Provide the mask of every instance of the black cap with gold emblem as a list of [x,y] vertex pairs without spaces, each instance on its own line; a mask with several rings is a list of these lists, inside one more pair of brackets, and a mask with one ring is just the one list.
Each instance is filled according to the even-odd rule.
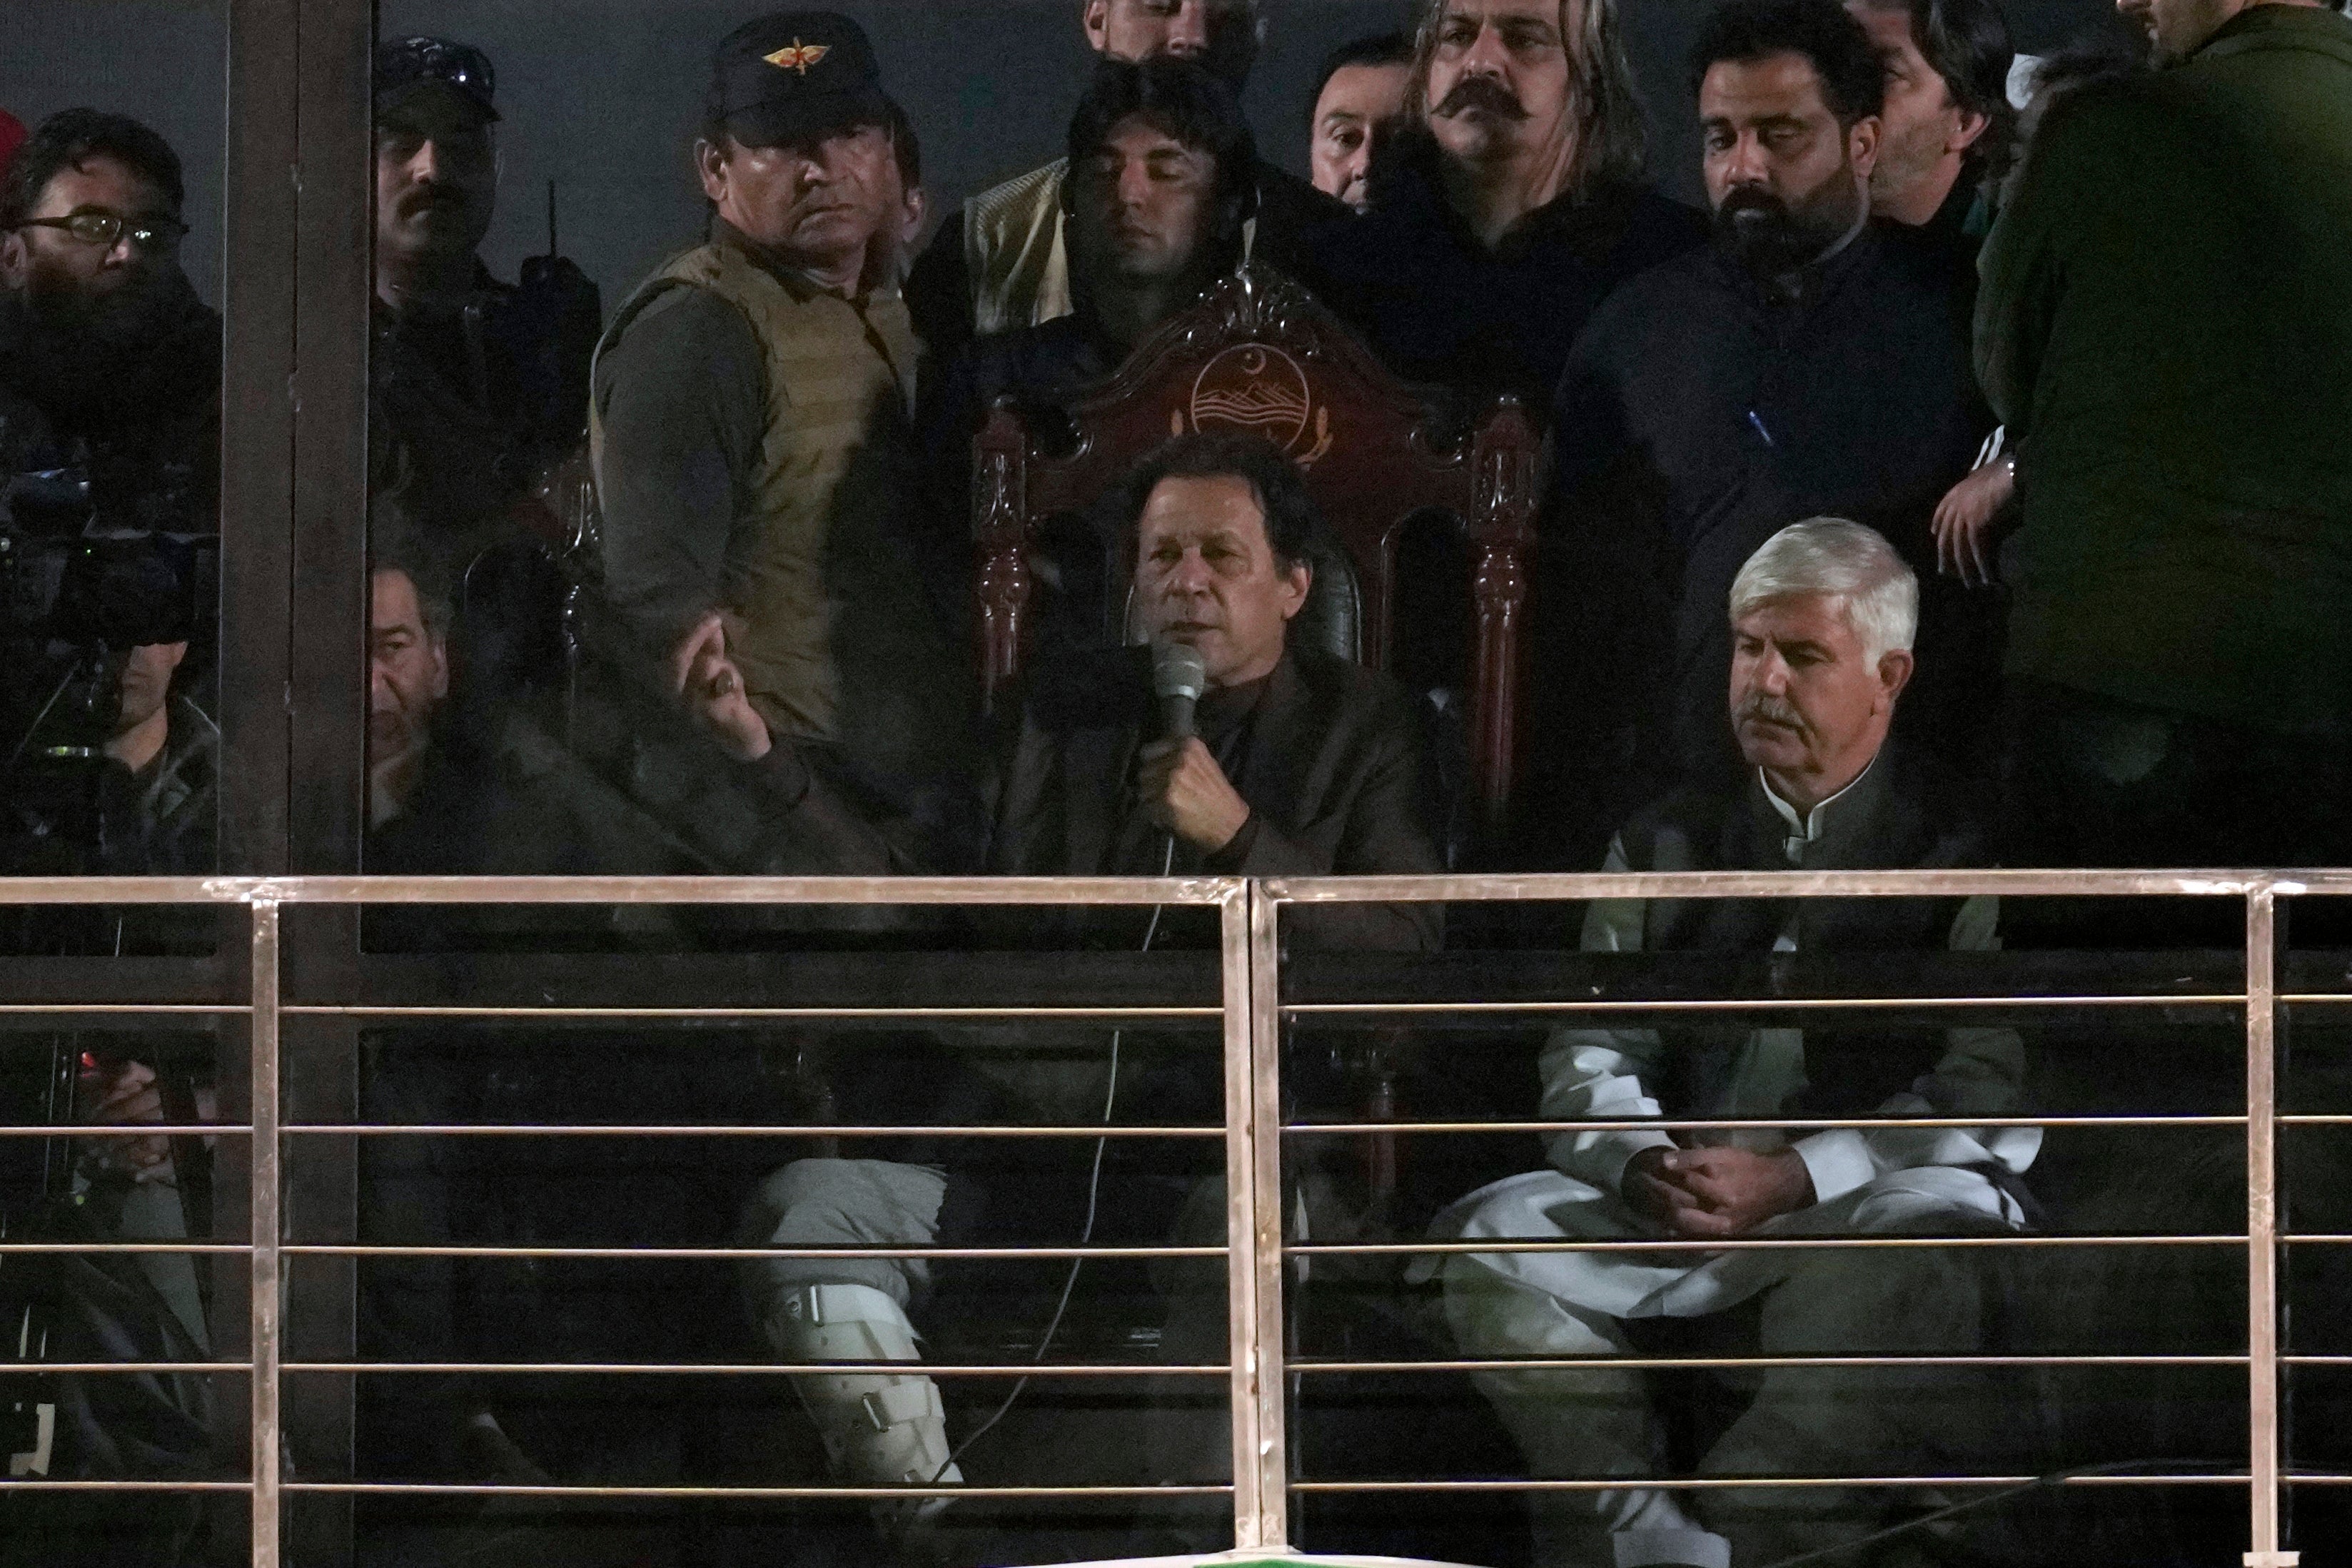
[[724,122],[729,134],[744,146],[776,146],[865,124],[887,122],[887,107],[876,57],[866,35],[854,20],[833,11],[800,11],[769,15],[735,29],[718,47],[706,111],[710,123]]

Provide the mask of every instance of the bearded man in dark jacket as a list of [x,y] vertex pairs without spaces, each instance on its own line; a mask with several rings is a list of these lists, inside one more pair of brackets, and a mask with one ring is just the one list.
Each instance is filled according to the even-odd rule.
[[[1577,599],[1547,602],[1548,639],[1578,626],[1571,645],[1601,651],[1555,689],[1569,709],[1552,733],[1573,733],[1585,756],[1541,759],[1596,795],[1596,823],[1619,821],[1666,778],[1718,775],[1735,764],[1719,711],[1729,644],[1721,605],[1739,566],[1780,527],[1812,515],[1849,516],[1879,529],[1926,578],[1935,563],[1930,520],[1940,497],[1969,470],[1990,423],[1969,367],[1964,294],[1947,251],[1870,215],[1868,190],[1879,138],[1884,66],[1864,30],[1832,0],[1734,0],[1716,11],[1692,55],[1717,241],[1628,283],[1597,313],[1572,351],[1554,403],[1559,464],[1546,548],[1582,561]],[[1924,679],[1906,703],[1905,727],[1950,759],[1982,754],[1978,715],[1994,668],[1981,602],[1955,608],[1933,587],[1923,608]]]
[[217,529],[221,325],[218,314],[201,303],[178,262],[185,188],[179,157],[156,131],[125,116],[77,108],[51,116],[16,152],[0,186],[0,384],[38,411],[41,428],[28,444],[10,437],[12,467],[82,469],[89,478],[91,504],[110,528],[210,534]]

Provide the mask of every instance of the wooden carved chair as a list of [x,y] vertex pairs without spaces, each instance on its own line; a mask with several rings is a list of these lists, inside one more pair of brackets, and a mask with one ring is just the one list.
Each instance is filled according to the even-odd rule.
[[[1409,524],[1435,513],[1459,530],[1470,564],[1464,588],[1470,600],[1469,771],[1486,824],[1500,821],[1514,787],[1523,617],[1543,449],[1532,421],[1507,399],[1480,411],[1463,436],[1447,439],[1433,404],[1388,374],[1344,324],[1293,281],[1265,268],[1244,268],[1152,335],[1101,389],[1068,411],[1076,444],[1066,455],[1049,456],[1009,402],[1000,402],[975,442],[973,490],[983,689],[991,703],[1020,669],[1033,617],[1033,558],[1048,518],[1084,512],[1138,459],[1173,434],[1241,428],[1265,434],[1304,468],[1310,497],[1351,560],[1363,603],[1358,656],[1376,668],[1391,668],[1398,650],[1399,551]],[[1131,563],[1122,542],[1108,580],[1124,583]]]

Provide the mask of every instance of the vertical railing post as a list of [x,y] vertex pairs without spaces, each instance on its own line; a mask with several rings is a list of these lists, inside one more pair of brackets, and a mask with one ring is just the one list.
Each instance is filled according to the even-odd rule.
[[1255,1343],[1255,1161],[1253,1145],[1254,1106],[1252,897],[1247,884],[1235,884],[1221,904],[1225,1148],[1229,1385],[1235,1545],[1242,1549],[1259,1548],[1261,1510],[1254,1457],[1258,1448],[1258,1364]]
[[[1251,1224],[1256,1402],[1255,1443],[1245,1458],[1255,1476],[1257,1546],[1274,1551],[1288,1544],[1288,1452],[1286,1436],[1286,1345],[1284,1303],[1284,1189],[1281,1175],[1283,1111],[1280,1064],[1282,1040],[1278,930],[1279,900],[1255,880],[1249,885],[1250,961],[1251,1151],[1254,1166]],[[1237,1479],[1244,1456],[1236,1453]]]
[[2300,1554],[2281,1550],[2281,1429],[2278,1328],[2278,1227],[2276,1177],[2276,889],[2269,881],[2261,881],[2248,891],[2245,956],[2248,1237],[2248,1350],[2252,1548],[2242,1558],[2246,1568],[2295,1568]]
[[280,1303],[281,1168],[279,1126],[279,905],[272,899],[257,897],[251,904],[249,1205],[250,1282],[249,1373],[252,1506],[252,1568],[278,1568],[280,1558]]

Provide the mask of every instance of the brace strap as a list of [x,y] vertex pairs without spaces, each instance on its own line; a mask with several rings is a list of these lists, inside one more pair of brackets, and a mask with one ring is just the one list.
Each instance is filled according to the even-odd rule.
[[891,1379],[886,1387],[863,1394],[861,1400],[867,1418],[877,1432],[887,1432],[890,1427],[925,1419],[944,1419],[944,1405],[936,1385],[927,1375]]
[[903,1326],[907,1322],[905,1312],[887,1293],[870,1286],[848,1284],[814,1284],[792,1291],[782,1303],[786,1317],[803,1320],[814,1327],[832,1323],[886,1323]]

